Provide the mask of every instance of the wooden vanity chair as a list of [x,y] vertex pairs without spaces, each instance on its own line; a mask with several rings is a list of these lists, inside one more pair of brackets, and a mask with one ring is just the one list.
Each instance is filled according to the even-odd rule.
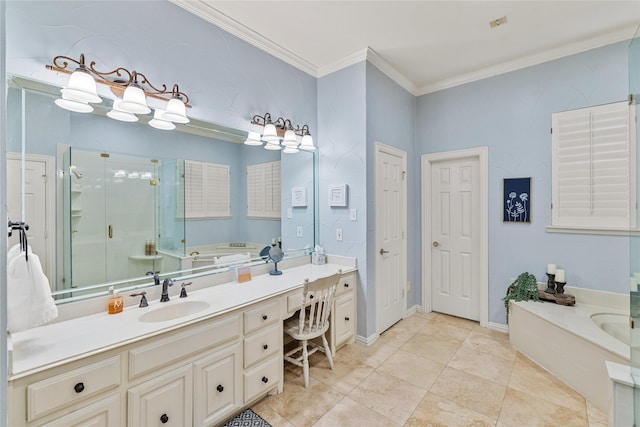
[[[319,350],[324,352],[332,370],[334,366],[330,348],[325,334],[329,327],[331,310],[336,289],[341,275],[341,271],[333,275],[310,282],[305,279],[301,302],[301,308],[297,319],[295,315],[284,323],[284,332],[294,340],[299,341],[300,345],[284,354],[284,360],[303,368],[305,389],[309,387],[309,367],[308,356]],[[320,337],[322,338],[323,347],[317,344],[311,340]],[[308,346],[313,347],[308,351]]]

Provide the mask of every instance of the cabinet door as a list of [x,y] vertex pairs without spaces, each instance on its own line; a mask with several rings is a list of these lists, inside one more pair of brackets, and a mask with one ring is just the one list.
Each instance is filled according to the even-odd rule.
[[242,355],[240,342],[198,360],[194,364],[194,415],[195,419],[194,425],[215,425],[231,415],[234,411],[242,406],[242,392],[241,375]]
[[130,389],[128,393],[129,410],[128,415],[128,425],[149,427],[156,426],[171,426],[180,427],[192,425],[192,369],[190,364],[155,378]]
[[121,414],[120,395],[117,394],[99,401],[95,403],[84,407],[44,425],[43,427],[107,427],[121,425],[122,423]]
[[332,320],[334,343],[333,341],[332,352],[334,352],[342,345],[352,340],[355,336],[355,309],[353,292],[349,292],[344,294],[335,300],[335,307],[334,317]]

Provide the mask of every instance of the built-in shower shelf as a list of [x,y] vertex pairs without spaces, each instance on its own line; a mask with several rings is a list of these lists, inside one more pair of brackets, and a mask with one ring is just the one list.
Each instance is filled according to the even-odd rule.
[[131,255],[128,257],[130,260],[139,261],[160,260],[163,256],[161,255]]

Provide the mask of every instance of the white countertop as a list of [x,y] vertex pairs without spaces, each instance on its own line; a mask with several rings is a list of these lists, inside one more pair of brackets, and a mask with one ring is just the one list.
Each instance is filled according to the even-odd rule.
[[[286,293],[302,286],[305,279],[313,280],[330,275],[342,270],[342,274],[357,270],[353,267],[332,263],[321,265],[308,264],[285,269],[281,276],[260,275],[245,283],[234,282],[221,284],[190,292],[186,299],[181,299],[175,296],[168,302],[149,301],[149,306],[145,308],[134,306],[126,307],[122,313],[111,315],[105,312],[42,326],[16,333],[11,335],[12,353],[10,358],[9,375],[10,380],[100,352],[150,337],[232,311],[266,299]],[[210,306],[202,311],[173,320],[154,322],[142,322],[137,319],[146,312],[189,300],[198,300],[207,302]]]

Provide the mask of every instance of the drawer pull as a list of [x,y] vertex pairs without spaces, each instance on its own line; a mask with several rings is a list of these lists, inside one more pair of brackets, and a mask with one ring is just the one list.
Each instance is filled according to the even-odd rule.
[[267,377],[263,376],[261,380],[262,380],[262,382],[266,384],[269,381]]
[[314,294],[310,294],[309,297],[311,299],[315,298],[314,297]]
[[166,413],[164,414],[162,414],[160,418],[160,421],[164,424],[168,422],[169,418]]
[[262,317],[263,320],[267,320],[268,318],[268,317],[265,313]]
[[218,392],[223,392],[224,388],[222,385],[218,385],[217,388],[216,388]]
[[344,287],[347,288],[349,288],[349,283],[344,283]]
[[268,345],[266,344],[264,344],[263,347],[264,350],[267,350],[268,349]]
[[85,388],[83,382],[78,382],[74,387],[75,392],[77,393],[81,393]]
[[351,318],[347,316],[346,318],[345,316],[345,321],[349,321],[350,319]]

